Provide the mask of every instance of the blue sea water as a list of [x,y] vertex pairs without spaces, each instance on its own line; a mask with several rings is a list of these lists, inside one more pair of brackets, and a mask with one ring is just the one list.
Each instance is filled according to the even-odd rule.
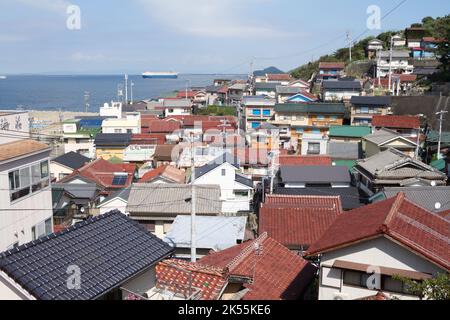
[[[13,110],[17,108],[22,108],[28,110],[45,110],[84,111],[85,105],[84,99],[85,91],[89,92],[90,112],[97,112],[102,104],[117,99],[118,86],[124,87],[124,75],[75,75],[71,76],[65,75],[11,75],[0,81],[0,109],[6,109]],[[212,85],[214,79],[245,79],[245,75],[209,75],[183,74],[177,79],[144,79],[139,75],[129,75],[129,81],[134,81],[133,94],[134,101],[158,97],[165,95],[176,90],[185,90],[186,86],[193,87],[200,87]]]

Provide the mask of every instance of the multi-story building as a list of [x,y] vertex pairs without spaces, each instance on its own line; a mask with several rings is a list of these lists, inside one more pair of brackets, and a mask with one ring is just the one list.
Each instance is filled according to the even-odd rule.
[[343,76],[344,76],[345,63],[341,62],[323,62],[319,64],[319,70],[318,74],[316,78],[318,81],[329,80],[336,80]]
[[130,112],[125,114],[127,115],[123,120],[122,118],[116,119],[107,119],[103,121],[102,126],[102,132],[105,134],[118,134],[122,133],[141,134],[141,117],[139,112]]
[[339,102],[348,101],[354,96],[360,96],[362,91],[362,86],[360,81],[351,79],[347,79],[343,80],[331,80],[323,81],[322,86],[322,100],[326,102]]
[[245,114],[245,125],[246,131],[250,131],[256,129],[269,120],[271,120],[274,115],[275,100],[273,99],[257,96],[259,97],[245,97],[243,101],[244,110]]
[[345,107],[343,103],[296,103],[294,104],[277,104],[274,109],[275,111],[275,115],[274,120],[270,121],[272,124],[283,127],[290,127],[290,133],[291,145],[295,148],[300,146],[303,134],[307,133],[311,134],[328,135],[330,126],[342,125],[345,112]]
[[391,100],[391,96],[356,96],[351,98],[350,102],[351,106],[351,124],[354,126],[369,126],[372,122],[372,118],[376,115],[386,115],[390,112]]
[[0,145],[0,252],[25,244],[53,232],[52,217],[53,213],[52,206],[52,197],[50,183],[49,158],[51,150],[49,146],[33,140],[20,140]]
[[94,143],[96,135],[102,131],[102,123],[105,118],[93,118],[91,119],[82,119],[68,120],[63,123],[63,128],[64,150],[65,153],[74,152],[78,153],[91,159],[95,157],[95,150]]
[[401,50],[392,50],[392,61],[390,61],[390,51],[383,51],[379,52],[377,64],[377,76],[382,78],[389,75],[389,69],[394,74],[412,74],[414,71],[414,66],[409,63],[410,54],[409,51]]

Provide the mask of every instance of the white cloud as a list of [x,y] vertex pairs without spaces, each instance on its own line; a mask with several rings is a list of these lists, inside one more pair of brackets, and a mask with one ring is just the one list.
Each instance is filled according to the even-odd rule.
[[231,37],[242,38],[264,38],[285,37],[292,36],[292,33],[280,30],[275,28],[262,19],[260,20],[251,22],[248,18],[240,15],[244,7],[255,5],[260,5],[269,0],[197,0],[193,1],[179,0],[136,0],[143,5],[153,19],[179,33],[208,37],[219,38],[227,38]]
[[15,0],[14,2],[23,4],[24,5],[48,11],[55,12],[62,14],[66,14],[67,7],[71,5],[72,4],[68,1],[64,0]]

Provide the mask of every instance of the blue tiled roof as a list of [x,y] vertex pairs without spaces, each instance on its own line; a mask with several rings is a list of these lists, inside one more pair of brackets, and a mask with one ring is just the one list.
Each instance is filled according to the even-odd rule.
[[[147,231],[136,222],[117,211],[113,211],[77,224],[63,231],[43,238],[7,252],[0,254],[0,269],[36,298],[40,300],[89,300],[99,298],[166,257],[173,253],[173,249],[165,243]],[[69,266],[78,266],[81,271],[81,290],[69,289],[67,285]]]

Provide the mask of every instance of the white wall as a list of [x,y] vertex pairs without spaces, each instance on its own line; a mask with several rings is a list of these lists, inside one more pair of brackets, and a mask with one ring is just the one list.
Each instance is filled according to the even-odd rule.
[[[332,266],[336,260],[340,260],[382,267],[386,267],[398,269],[425,273],[436,274],[443,271],[438,267],[397,244],[383,237],[361,243],[327,253],[323,254],[321,262],[321,269],[319,293],[319,300],[333,300],[336,293],[340,293],[345,295],[345,299],[352,300],[368,296],[375,295],[377,291],[361,288],[343,285],[342,280],[337,278],[341,277],[341,271],[333,269],[332,273],[323,272],[322,266]],[[394,296],[403,299],[418,299],[412,296],[393,293]],[[388,294],[389,292],[382,291]]]
[[94,144],[94,140],[90,139],[83,139],[80,143],[76,143],[75,137],[74,139],[68,139],[68,140],[64,145],[64,152],[66,153],[73,152],[80,153],[81,150],[87,150],[89,151],[85,154],[81,154],[87,157],[92,159],[95,158],[96,153]]
[[50,172],[53,178],[57,179],[55,180],[57,181],[61,180],[60,177],[60,175],[69,175],[74,171],[71,169],[66,167],[61,165],[61,164],[51,161],[50,164]]
[[[304,155],[308,155],[308,149],[309,143],[319,143],[320,145],[320,155],[326,155],[327,153],[328,140],[322,138],[318,139],[313,139],[305,138],[305,135],[302,141],[302,147],[301,154]],[[321,137],[323,136],[321,135],[320,135]]]
[[113,210],[119,210],[119,211],[127,216],[129,215],[129,213],[126,209],[127,204],[124,200],[117,198],[109,202],[102,205],[98,207],[100,210],[100,214],[102,215],[107,213]]
[[103,117],[114,117],[118,119],[121,119],[122,117],[122,103],[118,102],[111,102],[111,105],[107,103],[104,104],[103,107],[100,108],[100,116]]
[[17,112],[11,112],[5,111],[5,115],[1,115],[3,111],[0,111],[0,121],[5,127],[3,131],[0,127],[0,144],[8,143],[20,140],[24,137],[29,137],[30,133],[29,116],[28,112],[19,113]]
[[[12,164],[0,172],[0,206],[6,210],[0,211],[0,252],[6,251],[9,247],[17,242],[22,245],[32,241],[32,227],[46,220],[53,217],[51,186],[15,201],[11,204],[10,197],[8,173],[13,170],[24,166],[24,165],[16,166]],[[28,166],[48,159],[48,157],[42,156],[34,159],[25,165]]]
[[324,91],[324,98],[323,96],[324,101],[330,102],[331,101],[337,101],[350,100],[352,96],[360,96],[360,93],[358,92],[354,92],[350,91],[346,92],[347,91],[340,92],[336,92]]
[[[155,266],[152,266],[146,271],[142,274],[129,281],[125,283],[122,287],[134,293],[136,293],[142,296],[145,293],[149,294],[152,289],[156,286],[156,273]],[[124,300],[128,294],[128,293],[122,290],[122,296]]]
[[[250,207],[249,203],[252,192],[249,192],[248,198],[237,198],[233,191],[238,190],[246,190],[250,189],[235,182],[236,173],[237,169],[229,163],[225,163],[199,178],[195,180],[195,185],[219,185],[221,190],[222,210],[223,213],[236,213],[239,211],[248,211]],[[222,177],[222,169],[226,170],[226,175]]]

